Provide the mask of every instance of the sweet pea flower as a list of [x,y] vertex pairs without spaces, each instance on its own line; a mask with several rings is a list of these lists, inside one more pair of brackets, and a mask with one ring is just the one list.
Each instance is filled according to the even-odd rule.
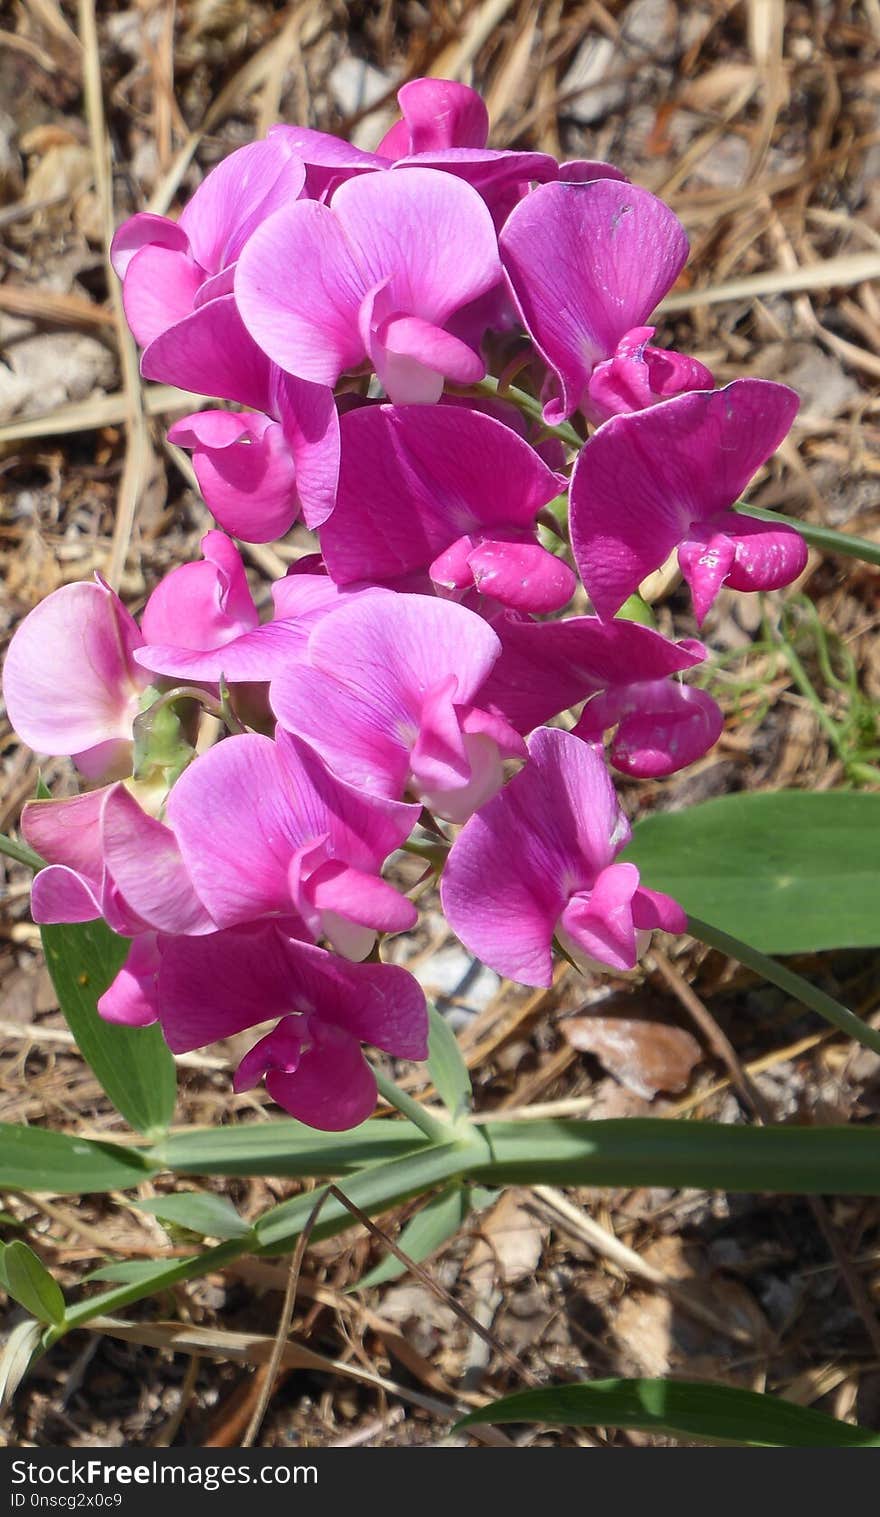
[[461,821],[504,783],[503,760],[526,755],[525,744],[506,721],[474,704],[482,684],[500,652],[499,639],[485,620],[461,605],[427,596],[376,591],[323,617],[310,636],[307,659],[275,677],[270,686],[270,702],[281,726],[303,738],[338,776],[374,795],[398,799],[408,793],[442,817]]
[[782,384],[758,379],[741,379],[716,392],[682,395],[643,411],[615,417],[600,427],[581,452],[572,477],[570,520],[573,550],[585,587],[600,617],[611,617],[648,574],[659,568],[676,547],[682,573],[692,590],[697,621],[701,624],[723,584],[738,590],[772,590],[788,584],[802,572],[807,560],[807,546],[795,529],[744,517],[731,509],[756,471],[767,461],[788,432],[799,405],[795,392]]
[[422,77],[403,85],[397,95],[403,118],[388,130],[375,152],[364,151],[332,135],[294,126],[280,125],[270,129],[270,139],[279,135],[307,166],[307,195],[315,199],[330,199],[339,185],[357,174],[414,167],[435,168],[467,180],[486,200],[497,226],[532,181],[543,182],[557,178],[558,168],[554,158],[544,153],[488,149],[489,116],[484,102],[477,92],[458,82]]
[[178,780],[169,797],[166,811],[196,891],[218,927],[226,928],[267,916],[294,919],[296,936],[327,939],[343,956],[361,960],[371,952],[378,932],[399,932],[412,928],[419,918],[415,906],[379,876],[384,860],[407,839],[418,818],[418,807],[367,795],[334,776],[305,744],[279,729],[276,741],[255,733],[227,739],[199,757]]
[[40,923],[82,922],[103,918],[115,933],[130,937],[149,930],[183,934],[212,932],[215,924],[197,897],[172,830],[145,812],[121,781],[107,787],[61,800],[37,800],[26,803],[20,820],[24,838],[49,866],[39,871],[33,881],[31,904],[33,919]]
[[625,620],[604,622],[593,616],[573,617],[558,621],[536,622],[507,615],[493,619],[492,625],[502,641],[502,653],[480,691],[480,703],[501,715],[524,735],[587,698],[587,703],[574,732],[588,741],[601,742],[605,732],[614,728],[609,757],[615,768],[636,778],[653,778],[674,773],[706,753],[723,730],[723,715],[715,701],[705,692],[682,684],[675,676],[705,660],[707,650],[694,638],[674,643],[649,627]]
[[114,592],[97,573],[94,581],[65,585],[50,594],[25,617],[10,641],[3,673],[3,691],[10,722],[21,739],[37,752],[57,756],[71,756],[82,773],[91,780],[130,772],[132,752],[132,725],[150,679],[133,657],[143,640],[135,621]]
[[250,1089],[264,1076],[268,1095],[293,1116],[321,1130],[345,1130],[370,1117],[376,1102],[376,1080],[360,1049],[364,1042],[401,1058],[424,1059],[427,1055],[427,1011],[423,992],[414,977],[402,968],[381,964],[351,964],[323,950],[290,937],[274,922],[229,929],[204,939],[168,939],[162,944],[158,978],[158,1002],[163,1033],[173,1053],[188,1052],[278,1016],[279,1024],[246,1055],[235,1077],[236,1090]]
[[508,606],[541,612],[558,610],[572,597],[577,581],[567,565],[538,544],[535,519],[539,510],[566,487],[566,479],[547,468],[532,448],[511,429],[481,412],[456,406],[382,406],[354,410],[341,419],[341,466],[336,508],[320,532],[323,556],[331,577],[342,585],[366,579],[388,585],[422,569],[441,592],[478,591]]
[[302,200],[272,214],[250,238],[237,264],[235,295],[244,323],[260,347],[284,371],[318,385],[334,386],[342,373],[370,361],[392,402],[437,402],[446,378],[465,385],[481,379],[486,371],[481,355],[444,329],[454,313],[492,287],[500,277],[496,236],[490,215],[477,193],[462,181],[430,169],[412,169],[400,174],[365,174],[341,184],[330,206]]
[[205,301],[232,289],[232,269],[250,234],[270,213],[300,196],[305,184],[305,166],[283,137],[271,137],[265,141],[250,144],[231,153],[207,175],[177,220],[141,212],[120,225],[110,247],[114,270],[123,282],[123,301],[128,322],[137,341],[144,347]]
[[333,510],[339,465],[339,428],[333,390],[283,373],[254,342],[242,322],[232,294],[215,297],[155,338],[144,352],[141,367],[145,377],[198,393],[213,395],[252,408],[246,413],[207,410],[183,417],[169,429],[169,440],[192,451],[197,480],[208,505],[222,527],[246,541],[261,542],[283,536],[302,513],[308,527],[317,528]]
[[499,974],[532,986],[551,986],[554,936],[576,963],[618,970],[633,969],[654,927],[677,933],[686,930],[686,916],[672,899],[641,886],[636,866],[614,861],[629,839],[630,830],[599,752],[591,745],[560,729],[541,728],[529,739],[529,761],[517,775],[465,825],[448,856],[441,883],[441,897],[447,920],[466,947]]
[[689,244],[681,223],[664,203],[645,190],[608,176],[585,183],[565,182],[540,186],[513,210],[499,237],[500,250],[510,287],[532,341],[553,374],[555,391],[543,409],[546,422],[556,425],[578,410],[598,422],[624,406],[648,404],[681,391],[713,384],[711,373],[693,360],[647,347],[645,320],[674,283],[686,260]]

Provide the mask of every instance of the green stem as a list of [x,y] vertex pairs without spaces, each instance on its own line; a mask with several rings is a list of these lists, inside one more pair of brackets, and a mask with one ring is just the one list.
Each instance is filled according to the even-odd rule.
[[17,862],[36,870],[46,867],[46,861],[39,855],[25,844],[17,842],[5,835],[0,834],[0,854],[4,854]]
[[373,1071],[378,1089],[385,1100],[413,1123],[433,1142],[439,1144],[448,1144],[454,1135],[448,1123],[432,1114],[423,1106],[399,1088],[395,1082],[380,1070],[374,1067]]
[[688,931],[692,936],[750,968],[780,989],[817,1013],[839,1030],[875,1052],[880,1053],[880,1033],[866,1024],[850,1010],[802,977],[776,961],[737,939],[693,916],[688,916]]
[[518,388],[508,384],[503,384],[493,376],[488,376],[471,388],[478,393],[509,401],[526,416],[540,424],[549,436],[554,436],[568,445],[579,450],[584,446],[585,440],[570,423],[564,422],[557,426],[546,425],[543,418],[543,408],[539,400]]
[[841,532],[759,507],[738,503],[734,508],[739,513],[760,520],[792,527],[810,544],[825,551],[859,559],[880,566],[880,544],[848,533]]

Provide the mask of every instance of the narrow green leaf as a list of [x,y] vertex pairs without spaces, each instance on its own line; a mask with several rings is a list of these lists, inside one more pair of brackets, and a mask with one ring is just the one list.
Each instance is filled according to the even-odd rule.
[[707,1122],[632,1118],[589,1122],[562,1120],[517,1122],[496,1120],[479,1127],[493,1157],[490,1163],[471,1163],[468,1175],[489,1185],[547,1183],[587,1186],[654,1186],[758,1193],[880,1195],[880,1129],[864,1127],[733,1126]]
[[52,1191],[61,1194],[84,1194],[129,1189],[139,1184],[158,1169],[141,1150],[111,1143],[88,1140],[25,1125],[0,1123],[0,1188],[30,1191]]
[[226,1197],[210,1192],[188,1191],[159,1196],[134,1203],[137,1209],[150,1213],[160,1220],[202,1235],[224,1240],[245,1237],[251,1232],[251,1227],[238,1213],[232,1204]]
[[153,1259],[131,1259],[103,1265],[83,1277],[83,1283],[94,1281],[103,1281],[121,1284],[149,1282],[157,1273],[157,1261]]
[[97,1000],[110,985],[128,954],[129,941],[112,933],[102,921],[42,926],[41,931],[46,960],[63,1012],[79,1048],[111,1101],[134,1129],[153,1136],[164,1130],[172,1118],[176,1097],[176,1069],[158,1026],[131,1028],[106,1023],[97,1012]]
[[880,1435],[773,1396],[709,1383],[654,1379],[617,1379],[547,1387],[515,1393],[466,1415],[457,1427],[480,1423],[538,1422],[561,1426],[629,1428],[756,1447],[880,1447]]
[[[445,1242],[456,1234],[470,1210],[470,1198],[465,1188],[458,1184],[453,1184],[438,1193],[410,1220],[400,1233],[397,1242],[401,1250],[418,1263],[433,1253]],[[361,1290],[393,1280],[406,1273],[406,1266],[394,1255],[389,1253],[350,1290]]]
[[60,1287],[33,1251],[22,1240],[16,1240],[4,1246],[2,1272],[5,1287],[9,1294],[34,1317],[39,1321],[58,1325],[65,1320],[65,1301]]
[[767,954],[790,954],[835,948],[880,946],[880,854],[876,842],[880,827],[880,793],[842,791],[817,793],[786,791],[775,793],[750,792],[723,797],[675,813],[655,813],[636,824],[631,844],[621,857],[637,864],[645,885],[671,894],[685,909]]
[[174,1133],[149,1150],[151,1159],[158,1165],[183,1175],[259,1175],[294,1178],[314,1178],[345,1174],[370,1164],[428,1146],[424,1134],[409,1122],[375,1118],[346,1132],[319,1132],[290,1118],[280,1120]]
[[166,1261],[149,1261],[153,1266],[150,1273],[135,1271],[113,1289],[85,1299],[68,1308],[63,1325],[48,1334],[45,1346],[49,1347],[66,1332],[81,1326],[95,1317],[112,1313],[181,1282],[212,1272],[249,1250],[248,1242],[236,1239],[221,1243],[194,1256]]
[[429,1051],[427,1064],[428,1072],[440,1097],[453,1119],[457,1120],[471,1108],[472,1090],[470,1076],[455,1035],[447,1020],[431,1005],[429,1009]]
[[[486,1146],[475,1129],[471,1138],[444,1145],[427,1145],[422,1151],[368,1167],[340,1183],[340,1188],[363,1211],[373,1214],[467,1172],[477,1159],[486,1157]],[[284,1252],[290,1248],[304,1227],[318,1198],[318,1192],[314,1191],[282,1203],[264,1215],[254,1226],[261,1251]],[[331,1196],[323,1207],[313,1233],[314,1239],[330,1236],[352,1224],[352,1216],[342,1203]]]

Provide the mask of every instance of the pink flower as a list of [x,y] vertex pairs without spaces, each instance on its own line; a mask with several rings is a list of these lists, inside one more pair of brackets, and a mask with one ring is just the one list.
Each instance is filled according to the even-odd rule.
[[683,228],[668,206],[646,191],[615,178],[605,177],[584,183],[563,182],[539,187],[515,208],[500,234],[500,251],[510,286],[532,340],[554,375],[556,393],[544,408],[545,420],[555,425],[581,408],[590,419],[600,420],[626,403],[646,404],[695,384],[712,384],[711,374],[695,361],[645,347],[645,321],[674,283],[687,258],[688,242]]
[[3,675],[3,690],[10,722],[22,740],[39,753],[72,757],[83,774],[92,779],[131,771],[132,725],[150,678],[135,662],[134,654],[143,641],[133,618],[103,579],[96,574],[95,581],[63,586],[49,595],[24,618],[9,644]]
[[207,503],[222,527],[248,541],[267,541],[285,533],[302,512],[308,526],[317,528],[333,510],[339,463],[339,426],[332,389],[284,374],[255,343],[243,325],[232,294],[215,297],[155,338],[144,352],[141,367],[145,377],[203,394],[214,395],[253,408],[249,413],[199,412],[181,419],[169,430],[169,440],[193,451],[194,470]]
[[347,181],[336,192],[331,206],[301,200],[270,216],[251,237],[239,260],[235,283],[236,300],[246,326],[269,357],[284,370],[312,383],[333,386],[341,374],[370,361],[393,402],[433,402],[439,399],[445,378],[467,385],[485,374],[482,357],[444,329],[455,312],[490,288],[500,277],[496,238],[491,218],[479,196],[464,182],[434,170],[413,169],[401,174],[366,174]]
[[121,782],[108,787],[66,799],[27,802],[20,825],[27,841],[49,865],[35,875],[30,906],[35,921],[49,923],[90,921],[103,917],[113,931],[130,938],[149,931],[185,934],[211,933],[215,925],[198,899],[172,830],[146,813]]
[[572,478],[570,519],[573,548],[583,582],[600,617],[611,617],[648,574],[660,567],[677,546],[681,570],[692,589],[697,620],[701,623],[724,583],[737,590],[775,589],[790,583],[804,569],[808,551],[797,531],[741,516],[731,509],[758,468],[764,464],[788,432],[799,404],[796,394],[784,385],[757,379],[741,379],[719,391],[678,396],[648,410],[615,417],[601,426],[580,453]]
[[481,686],[500,651],[500,643],[488,623],[464,606],[426,596],[376,591],[322,618],[310,636],[307,660],[275,677],[270,687],[270,702],[282,726],[306,740],[337,775],[372,794],[396,799],[408,792],[440,816],[461,821],[503,784],[503,759],[526,756],[523,742],[506,721],[474,704]]
[[270,213],[301,194],[305,181],[305,166],[281,136],[236,149],[210,172],[189,201],[177,222],[145,212],[131,217],[116,231],[110,252],[115,271],[123,281],[123,299],[128,322],[138,342],[144,346],[207,300],[231,290],[231,271],[250,234]]
[[419,918],[415,906],[379,877],[384,860],[407,839],[418,817],[418,808],[362,793],[332,775],[306,745],[279,730],[277,742],[255,733],[227,739],[198,758],[178,780],[168,799],[167,813],[196,891],[218,927],[226,928],[267,916],[285,918],[296,936],[325,937],[344,956],[360,960],[372,951],[377,933],[410,930]]
[[567,481],[546,467],[532,448],[510,428],[480,412],[457,406],[383,406],[354,410],[341,419],[342,459],[336,509],[321,531],[321,548],[330,575],[341,585],[367,579],[391,584],[424,569],[441,592],[474,589],[507,605],[537,611],[556,611],[572,597],[577,581],[568,566],[538,544],[535,519],[539,510],[564,489]]
[[668,897],[640,887],[637,867],[614,860],[629,838],[629,827],[597,749],[561,729],[541,728],[529,739],[529,761],[522,770],[464,826],[448,857],[442,878],[441,897],[447,919],[465,946],[500,974],[529,985],[548,986],[552,983],[554,935],[574,960],[619,970],[633,969],[645,940],[639,936],[658,926],[675,933],[686,930],[686,919],[680,907]]
[[376,1103],[376,1083],[359,1047],[364,1041],[399,1057],[422,1059],[427,1056],[427,1016],[424,995],[414,978],[404,969],[383,964],[356,965],[288,936],[273,922],[223,931],[203,940],[174,938],[163,942],[157,985],[162,1030],[173,1053],[190,1051],[279,1016],[279,1024],[246,1055],[236,1075],[236,1089],[249,1089],[264,1075],[269,1096],[292,1115],[316,1128],[342,1131],[368,1118]]
[[674,643],[646,626],[626,621],[601,622],[597,617],[574,617],[543,623],[504,615],[491,623],[502,641],[502,652],[480,692],[480,703],[506,718],[517,731],[526,733],[588,698],[576,730],[577,735],[601,743],[604,731],[615,728],[610,747],[611,763],[625,773],[643,778],[670,774],[699,758],[714,744],[723,728],[723,714],[708,694],[671,678],[703,661],[707,650],[693,638]]
[[423,77],[406,83],[397,93],[403,119],[393,125],[374,153],[366,152],[329,134],[287,125],[271,128],[270,137],[280,136],[307,165],[307,193],[311,198],[330,200],[338,186],[355,175],[397,168],[421,167],[438,169],[465,179],[479,191],[490,207],[497,226],[512,206],[532,181],[555,180],[558,171],[556,161],[548,154],[487,148],[489,120],[485,104],[475,91],[457,82]]

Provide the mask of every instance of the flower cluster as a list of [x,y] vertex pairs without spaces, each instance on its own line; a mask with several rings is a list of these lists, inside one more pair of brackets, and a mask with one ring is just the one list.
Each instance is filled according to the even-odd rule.
[[[666,776],[704,754],[722,730],[716,703],[681,676],[705,660],[704,647],[615,614],[675,550],[700,623],[723,584],[746,591],[787,585],[806,562],[799,534],[735,512],[740,493],[786,435],[798,402],[784,385],[744,378],[719,389],[699,361],[654,346],[649,318],[684,266],[688,239],[672,211],[610,166],[487,148],[487,110],[473,90],[446,81],[416,80],[400,90],[402,117],[372,154],[321,133],[282,126],[229,156],[207,176],[177,221],[141,213],[120,227],[111,250],[146,377],[222,401],[175,423],[168,436],[187,450],[218,528],[203,537],[201,561],[174,568],[151,594],[139,626],[103,580],[60,588],[27,616],[11,642],[3,681],[9,716],[20,736],[41,753],[71,756],[90,787],[70,799],[28,803],[22,833],[47,864],[35,877],[32,914],[39,923],[102,919],[132,942],[125,966],[99,1004],[105,1018],[140,1026],[158,1019],[171,1050],[184,1051],[271,1021],[236,1073],[239,1090],[264,1078],[274,1100],[315,1127],[348,1128],[371,1113],[377,1091],[363,1043],[405,1058],[426,1057],[427,1007],[416,979],[378,956],[379,940],[417,924],[417,906],[382,873],[404,845],[446,858],[441,890],[446,917],[465,945],[500,973],[534,986],[550,984],[554,942],[578,963],[631,970],[653,928],[684,929],[680,907],[643,887],[633,864],[616,861],[629,832],[605,762],[630,777]],[[319,547],[272,586],[271,616],[260,618],[236,543],[278,539],[301,517]],[[574,426],[592,429],[568,475]],[[524,372],[537,400],[503,382]],[[564,614],[584,590],[593,612]]]

